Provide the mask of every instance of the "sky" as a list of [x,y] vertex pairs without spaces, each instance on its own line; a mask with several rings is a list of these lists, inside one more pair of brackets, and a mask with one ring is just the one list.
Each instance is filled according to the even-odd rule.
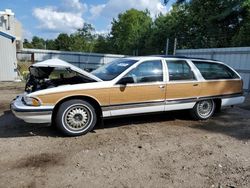
[[72,33],[83,26],[84,23],[89,23],[93,25],[97,33],[106,33],[110,31],[113,18],[117,18],[118,14],[124,12],[129,9],[134,8],[140,10],[144,10],[148,9],[152,18],[154,18],[160,13],[166,13],[171,7],[174,0],[170,0],[166,7],[163,3],[165,0],[0,0],[0,11],[7,9],[11,9],[15,13],[15,17],[21,22],[23,29],[23,38],[31,39],[33,36],[37,36],[47,39],[55,38],[58,34],[63,32],[68,34]]

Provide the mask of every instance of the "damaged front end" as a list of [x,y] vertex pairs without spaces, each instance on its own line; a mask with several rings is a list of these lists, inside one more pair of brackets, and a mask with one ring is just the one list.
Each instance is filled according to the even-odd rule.
[[14,99],[11,104],[11,109],[15,116],[29,123],[47,123],[51,122],[52,114],[54,108],[54,104],[42,104],[42,101],[34,94],[38,91],[61,86],[66,85],[70,85],[87,83],[96,82],[101,82],[102,80],[95,76],[87,72],[64,61],[57,59],[51,59],[42,62],[33,64],[29,69],[30,73],[25,88],[25,92]]
[[57,59],[51,59],[32,65],[29,69],[29,74],[25,88],[25,92],[29,93],[41,90],[46,89],[57,87],[63,85],[70,85],[75,84],[88,83],[102,81],[97,77],[87,72],[64,61]]

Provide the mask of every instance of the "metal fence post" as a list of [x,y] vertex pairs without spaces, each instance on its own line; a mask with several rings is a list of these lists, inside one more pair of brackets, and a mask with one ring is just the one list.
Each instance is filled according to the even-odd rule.
[[174,43],[174,48],[173,55],[176,55],[177,42],[177,38],[175,38]]
[[167,38],[166,43],[166,50],[165,54],[168,55],[169,47],[169,38]]

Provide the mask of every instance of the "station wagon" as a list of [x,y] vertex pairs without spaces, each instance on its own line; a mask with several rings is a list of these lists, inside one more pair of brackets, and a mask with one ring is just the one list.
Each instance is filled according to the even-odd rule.
[[130,57],[118,59],[99,68],[90,73],[59,59],[52,59],[33,64],[29,69],[30,75],[25,88],[25,93],[19,96],[12,102],[11,107],[14,114],[26,122],[33,123],[51,123],[57,127],[64,135],[75,136],[85,134],[94,128],[99,119],[111,117],[145,113],[160,112],[176,110],[188,110],[195,119],[202,120],[206,120],[223,107],[236,105],[244,102],[243,89],[243,82],[239,74],[229,66],[219,61],[195,58],[163,56],[147,56],[145,57]]

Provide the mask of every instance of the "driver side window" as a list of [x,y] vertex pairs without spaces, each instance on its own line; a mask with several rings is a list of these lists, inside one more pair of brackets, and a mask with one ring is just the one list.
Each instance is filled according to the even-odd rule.
[[157,60],[153,61],[148,61],[144,62],[139,65],[133,70],[126,75],[125,77],[132,77],[134,81],[134,83],[141,83],[158,82],[163,81],[163,76],[162,63],[160,60]]

